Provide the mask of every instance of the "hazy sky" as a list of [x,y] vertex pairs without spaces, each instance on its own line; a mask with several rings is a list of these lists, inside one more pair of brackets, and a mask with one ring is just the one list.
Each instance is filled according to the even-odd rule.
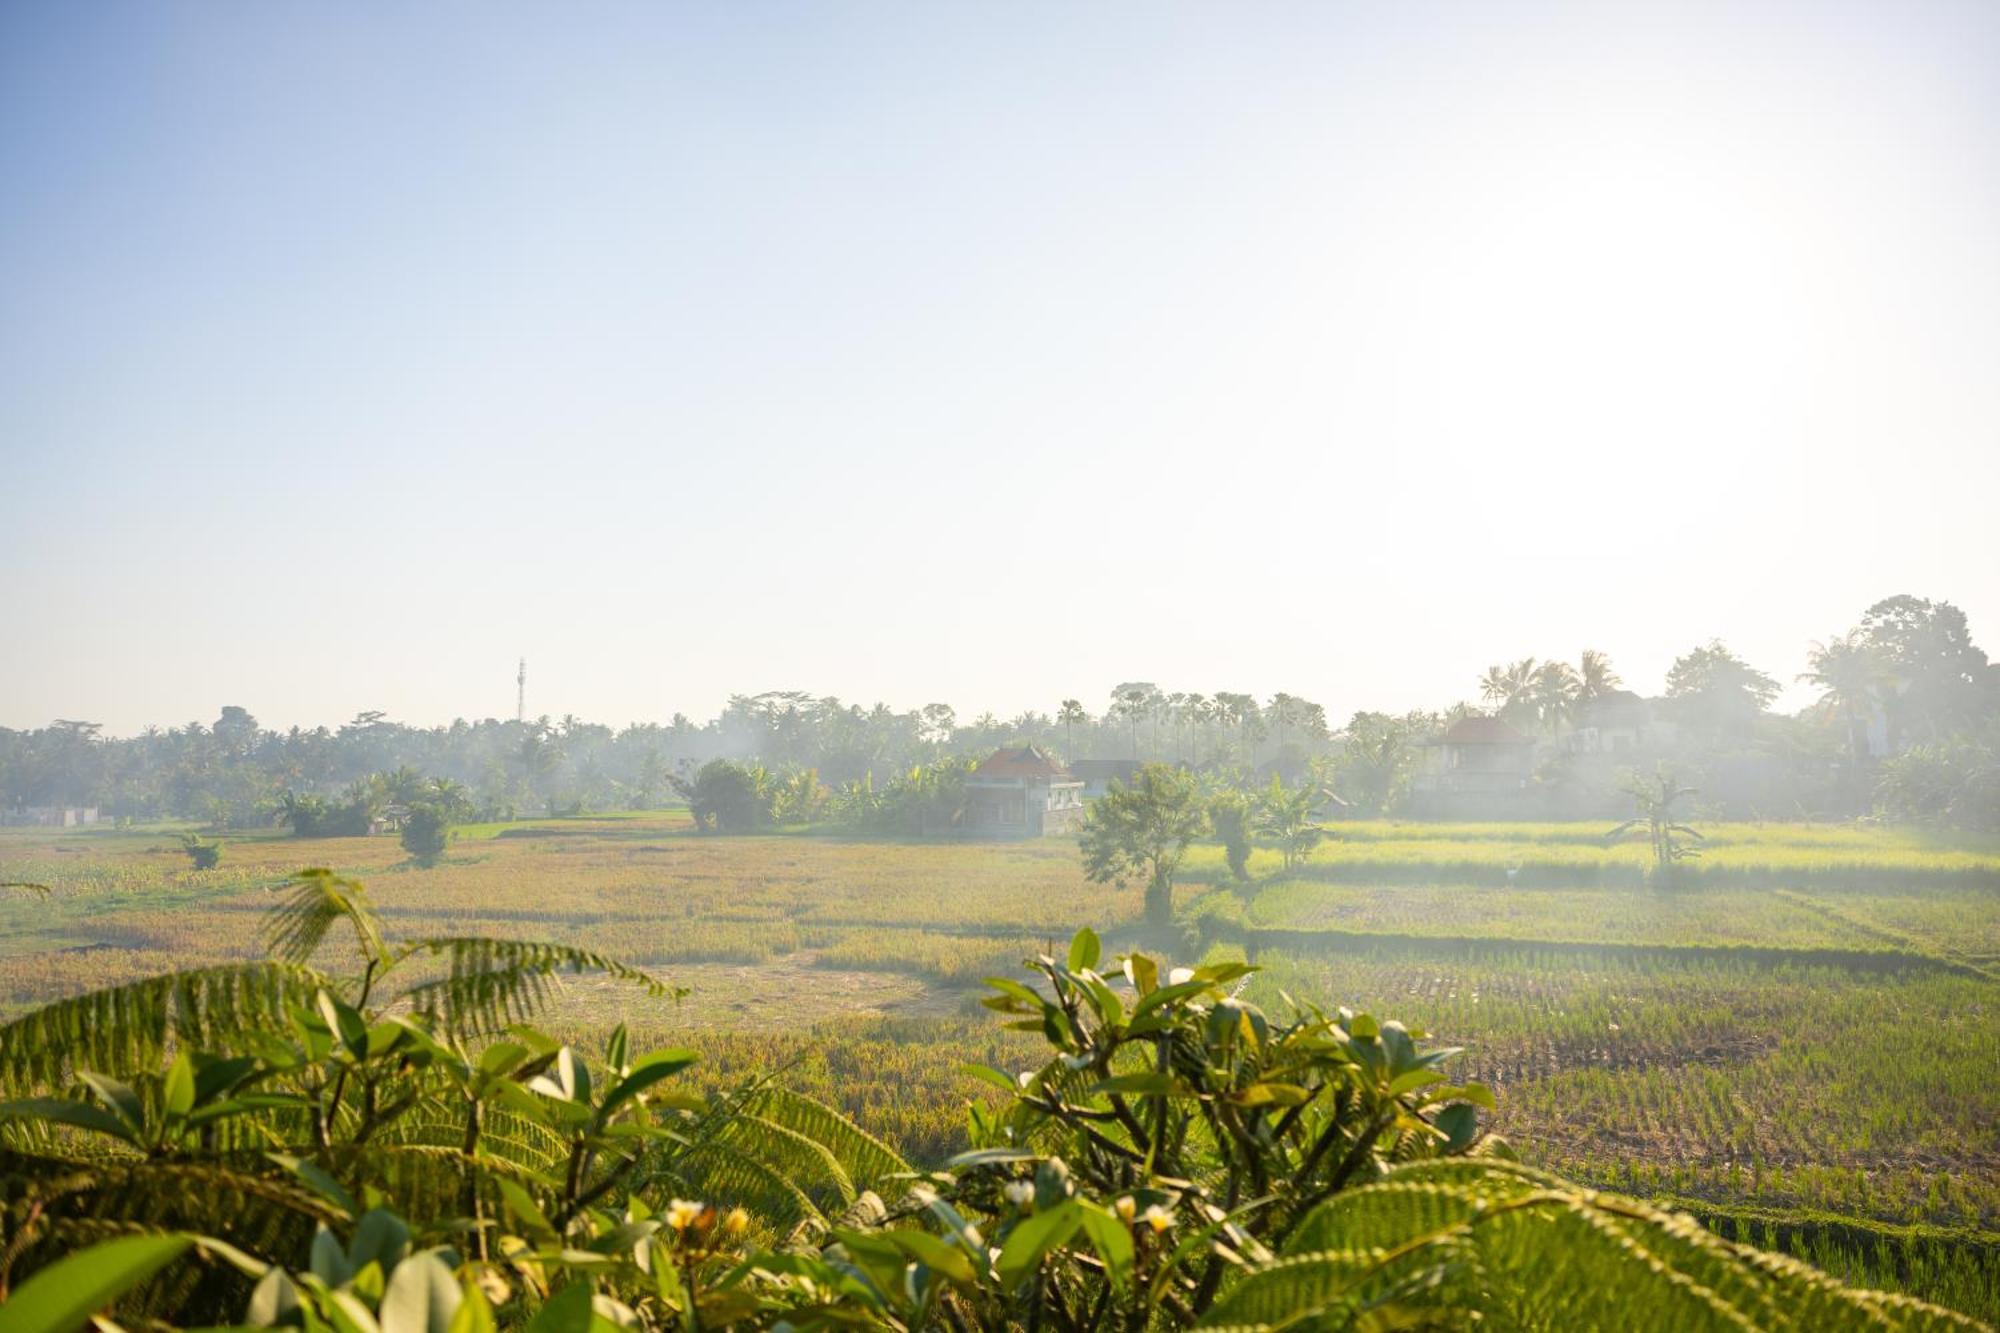
[[729,692],[784,688],[1007,714],[1143,677],[1171,688],[1301,692],[1332,711],[1451,703],[1492,660],[1600,648],[1648,691],[1676,653],[1716,635],[1781,679],[1875,598],[1903,591],[1958,601],[1989,652],[2000,636],[2000,4],[1030,5],[131,5],[14,1],[0,8],[0,726],[87,717],[121,733],[246,705],[269,725],[336,723],[367,707],[416,723],[512,712],[515,657],[529,658],[531,710],[617,722],[713,712]]

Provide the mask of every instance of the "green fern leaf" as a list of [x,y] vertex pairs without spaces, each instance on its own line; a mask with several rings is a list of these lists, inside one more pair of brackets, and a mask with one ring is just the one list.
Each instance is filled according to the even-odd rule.
[[129,1077],[155,1071],[170,1044],[212,1050],[282,1022],[287,1005],[307,1001],[327,980],[317,971],[286,963],[253,963],[187,970],[90,992],[48,1004],[0,1027],[0,1092],[11,1094],[69,1085],[80,1068]]
[[641,987],[649,996],[679,998],[683,993],[640,970],[592,951],[551,943],[475,937],[443,937],[414,941],[400,947],[398,961],[424,952],[445,958],[449,965],[448,976],[409,987],[404,997],[416,1012],[437,1022],[444,1030],[460,1036],[496,1031],[533,1015],[547,1004],[557,973],[599,973]]

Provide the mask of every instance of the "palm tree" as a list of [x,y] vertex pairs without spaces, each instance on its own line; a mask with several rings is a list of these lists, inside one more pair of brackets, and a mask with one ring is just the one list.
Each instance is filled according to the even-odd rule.
[[1808,657],[1809,670],[1797,678],[1820,689],[1822,705],[1845,723],[1850,771],[1858,771],[1861,761],[1861,732],[1890,679],[1888,668],[1860,630],[1812,644]]
[[1267,715],[1272,718],[1275,729],[1275,750],[1282,751],[1285,738],[1285,728],[1292,719],[1298,699],[1285,692],[1276,692],[1272,697],[1267,707]]
[[1577,670],[1578,685],[1576,702],[1580,705],[1607,694],[1621,686],[1622,681],[1612,667],[1607,655],[1595,649],[1585,649],[1581,654]]
[[1514,663],[1490,666],[1480,680],[1481,698],[1494,706],[1498,715],[1507,720],[1517,719],[1522,712],[1533,708],[1533,696],[1539,664],[1529,656]]
[[1309,784],[1287,790],[1278,774],[1274,773],[1269,786],[1257,795],[1254,810],[1254,825],[1258,831],[1274,839],[1279,845],[1285,870],[1291,870],[1308,855],[1324,836],[1325,832],[1314,819],[1314,812],[1321,799],[1321,793]]
[[1535,672],[1530,701],[1542,728],[1552,736],[1573,713],[1579,697],[1581,684],[1578,673],[1565,663],[1551,660],[1542,664]]
[[1248,696],[1230,692],[1218,691],[1212,696],[1211,715],[1214,720],[1225,728],[1240,728],[1244,722]]
[[417,800],[434,806],[449,819],[455,820],[463,818],[472,812],[473,804],[464,785],[448,777],[433,777],[424,784]]
[[1075,754],[1074,750],[1073,731],[1076,723],[1088,723],[1088,715],[1079,700],[1073,698],[1063,700],[1060,705],[1057,720],[1063,724],[1066,730],[1065,747],[1071,758]]
[[302,795],[288,788],[281,793],[275,805],[276,822],[290,824],[295,837],[307,837],[317,833],[326,815],[326,804],[323,799],[312,795]]
[[420,772],[407,763],[382,776],[384,796],[392,803],[409,805],[423,798],[426,780]]
[[1188,731],[1188,748],[1191,759],[1198,767],[1201,757],[1201,731],[1210,717],[1210,702],[1202,693],[1191,692],[1184,695],[1185,718]]
[[1158,693],[1157,687],[1148,682],[1129,682],[1119,686],[1113,691],[1114,710],[1129,723],[1133,759],[1141,756],[1137,737],[1140,719],[1152,712]]
[[1181,743],[1183,722],[1185,718],[1187,693],[1179,691],[1173,691],[1164,696],[1163,709],[1172,736],[1176,743],[1176,759],[1185,759],[1184,748]]

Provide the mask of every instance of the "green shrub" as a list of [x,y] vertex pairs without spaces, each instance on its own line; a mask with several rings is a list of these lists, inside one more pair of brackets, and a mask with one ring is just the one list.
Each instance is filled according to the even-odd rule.
[[185,834],[180,836],[180,845],[196,871],[207,871],[217,867],[221,859],[223,845],[219,839],[206,839],[194,834]]
[[400,838],[401,846],[421,865],[432,865],[443,856],[450,838],[450,826],[444,813],[433,805],[420,804],[412,807],[403,823]]

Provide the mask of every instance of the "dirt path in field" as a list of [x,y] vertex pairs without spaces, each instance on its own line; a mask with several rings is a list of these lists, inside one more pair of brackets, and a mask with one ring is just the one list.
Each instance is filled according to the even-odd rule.
[[[676,1020],[696,1029],[809,1028],[823,1021],[888,1017],[946,1017],[960,1013],[969,989],[939,985],[910,974],[821,966],[815,951],[802,951],[762,963],[667,963],[648,968],[654,976],[690,991],[677,1007]],[[607,978],[566,978],[557,1006],[564,1016],[612,1023],[630,1015],[635,1005],[661,1003],[640,1000],[632,987]]]

